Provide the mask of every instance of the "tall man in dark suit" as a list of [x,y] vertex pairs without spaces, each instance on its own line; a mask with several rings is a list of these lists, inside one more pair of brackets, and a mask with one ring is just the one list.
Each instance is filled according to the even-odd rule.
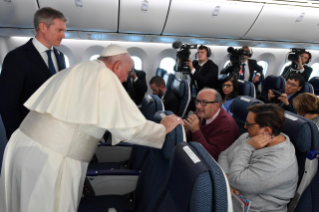
[[63,38],[65,38],[66,22],[67,20],[61,12],[49,7],[38,9],[34,16],[34,26],[37,33],[36,34],[35,38],[31,39],[25,44],[9,52],[4,59],[3,68],[0,78],[0,111],[6,131],[6,134],[9,139],[14,131],[18,128],[20,124],[28,113],[29,112],[23,105],[30,96],[48,79],[53,75],[66,67],[65,63],[64,56],[61,52],[56,50],[53,46],[59,46]]
[[165,109],[165,110],[169,110],[171,111],[175,114],[177,114],[179,107],[179,100],[178,98],[172,90],[166,88],[165,82],[164,82],[163,78],[162,78],[158,76],[154,76],[150,81],[150,86],[152,90],[152,93],[155,94],[160,97],[164,105]]
[[283,71],[281,75],[283,78],[287,79],[291,73],[295,73],[299,74],[303,76],[306,82],[308,81],[313,70],[312,68],[305,65],[309,63],[311,59],[311,55],[310,52],[304,52],[299,56],[299,60],[297,61],[295,61],[291,62],[296,64],[294,65],[298,68],[296,69],[292,68],[292,65],[286,66]]
[[132,70],[129,74],[126,82],[123,82],[123,85],[126,90],[130,96],[136,104],[141,104],[142,101],[146,92],[147,92],[146,75],[144,71],[139,71],[134,69],[134,64]]
[[187,64],[191,70],[191,74],[190,74],[192,82],[191,84],[195,87],[197,93],[205,87],[208,87],[218,89],[218,67],[212,60],[208,60],[211,55],[211,50],[207,47],[203,45],[199,46],[197,54],[198,60],[194,60],[192,63],[190,58],[189,57],[189,62]]

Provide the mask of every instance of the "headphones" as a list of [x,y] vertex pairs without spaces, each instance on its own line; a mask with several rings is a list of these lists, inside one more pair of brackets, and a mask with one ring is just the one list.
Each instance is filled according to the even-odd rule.
[[305,51],[304,53],[307,53],[309,57],[307,61],[304,63],[307,64],[310,62],[311,62],[312,55],[311,54],[309,51]]
[[[250,48],[246,46],[243,46],[245,47],[241,48],[243,51],[243,48],[247,48],[249,49],[249,53],[246,55],[250,58],[251,58],[253,54],[253,50]],[[244,51],[246,51],[245,49]]]
[[[212,53],[211,54],[211,49],[209,47],[202,45],[197,48],[199,49],[204,49],[202,48],[206,49],[207,53],[207,57],[209,58],[210,57]],[[197,59],[198,52],[196,53],[195,54],[195,58]]]

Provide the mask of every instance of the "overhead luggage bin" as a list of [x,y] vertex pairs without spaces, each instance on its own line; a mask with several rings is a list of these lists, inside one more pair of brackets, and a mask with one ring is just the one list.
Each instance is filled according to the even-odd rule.
[[62,0],[38,0],[40,7],[51,7],[56,9],[60,11],[69,19],[69,23],[67,25],[67,30],[97,31],[110,32],[117,32],[118,18],[118,0],[103,0],[68,0],[70,1]]
[[0,3],[0,27],[13,27],[30,28],[34,28],[33,25],[33,17],[35,13],[38,9],[37,1],[35,0],[1,0]]
[[194,36],[201,37],[230,38],[239,38],[243,37],[252,25],[257,17],[262,7],[263,3],[242,2],[232,1],[234,2],[207,0],[172,0],[168,18],[163,34],[164,35]]
[[78,32],[81,39],[88,40],[106,40],[115,41],[117,40],[117,36],[119,36],[115,33],[107,33],[91,32]]
[[120,7],[119,28],[119,32],[126,33],[131,33],[154,34],[161,34],[164,26],[167,15],[170,0],[148,0],[150,1],[144,0],[121,0]]
[[261,13],[253,26],[244,38],[244,39],[263,40],[279,41],[298,42],[315,42],[319,37],[319,8],[302,7],[298,6],[280,5],[274,5],[266,4],[263,9]]

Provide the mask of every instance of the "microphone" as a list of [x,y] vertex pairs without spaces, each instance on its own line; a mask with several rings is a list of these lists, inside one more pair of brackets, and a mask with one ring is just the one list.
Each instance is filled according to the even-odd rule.
[[187,117],[193,115],[194,113],[194,111],[189,111],[187,115]]
[[182,42],[180,41],[175,41],[172,45],[172,46],[174,49],[178,49],[182,46]]

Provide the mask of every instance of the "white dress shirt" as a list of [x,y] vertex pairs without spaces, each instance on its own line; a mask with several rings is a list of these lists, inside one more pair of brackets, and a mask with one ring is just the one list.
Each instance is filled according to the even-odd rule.
[[211,118],[210,119],[206,119],[206,124],[204,125],[207,125],[211,123],[216,119],[220,112],[220,108],[215,115]]
[[[32,41],[32,42],[34,46],[37,50],[41,56],[48,67],[49,68],[48,60],[48,56],[46,52],[49,49],[41,43],[34,37]],[[59,68],[56,57],[53,50],[53,45],[51,48],[52,52],[51,50],[51,56],[56,72],[60,71],[59,70]]]

